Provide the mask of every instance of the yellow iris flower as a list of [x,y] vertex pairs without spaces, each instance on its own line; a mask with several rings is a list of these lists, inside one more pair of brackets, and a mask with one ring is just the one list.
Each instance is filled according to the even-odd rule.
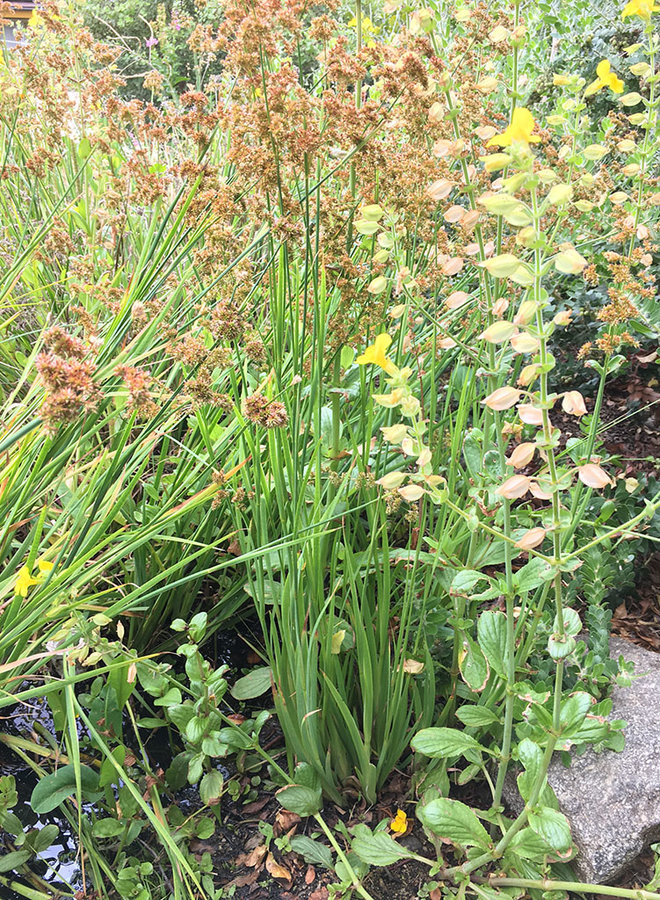
[[487,146],[499,146],[504,147],[509,146],[514,143],[522,143],[526,144],[538,142],[542,139],[537,135],[531,134],[536,126],[532,113],[527,109],[523,107],[519,107],[514,110],[511,123],[502,134],[496,135],[488,141]]
[[597,78],[586,90],[585,95],[590,96],[605,87],[609,87],[614,93],[621,93],[624,88],[624,83],[615,73],[611,71],[611,63],[606,59],[600,62],[597,67]]
[[398,371],[394,362],[387,357],[386,352],[392,342],[392,337],[385,332],[378,335],[375,339],[374,344],[366,348],[364,353],[356,358],[356,362],[361,365],[374,364],[378,366],[389,374],[393,374]]
[[31,578],[30,571],[26,565],[23,565],[19,571],[15,585],[14,590],[15,595],[26,598],[30,587],[38,583],[38,579]]
[[22,566],[19,570],[14,588],[14,595],[26,598],[30,587],[40,583],[45,575],[53,569],[53,563],[40,558],[37,563],[40,574],[37,578],[33,578],[27,565]]
[[622,19],[632,16],[638,16],[644,20],[649,21],[653,12],[660,11],[660,6],[655,5],[652,0],[630,0],[623,9],[622,14]]
[[398,809],[395,818],[390,823],[390,830],[396,834],[404,834],[407,830],[408,819],[406,814],[402,809]]

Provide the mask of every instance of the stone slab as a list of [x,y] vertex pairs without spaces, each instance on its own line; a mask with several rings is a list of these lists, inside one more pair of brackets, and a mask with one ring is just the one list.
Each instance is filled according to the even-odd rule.
[[[660,656],[619,638],[611,637],[610,654],[634,662],[636,678],[629,687],[614,687],[611,697],[613,702],[611,719],[625,719],[625,747],[620,753],[608,750],[597,753],[591,749],[573,759],[570,767],[565,767],[556,754],[548,773],[548,781],[558,797],[560,809],[568,818],[579,854],[573,865],[583,880],[595,883],[609,883],[617,879],[649,844],[660,839]],[[505,798],[514,810],[522,804],[513,777],[506,784]]]

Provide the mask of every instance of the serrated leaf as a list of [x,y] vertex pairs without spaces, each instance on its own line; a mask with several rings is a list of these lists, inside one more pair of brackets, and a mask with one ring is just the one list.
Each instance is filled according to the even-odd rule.
[[520,761],[524,767],[524,771],[518,776],[517,781],[519,791],[523,800],[527,801],[531,795],[534,786],[541,771],[543,760],[543,752],[539,746],[526,737],[518,746],[518,756]]
[[570,655],[575,648],[576,644],[575,638],[569,635],[565,635],[562,639],[558,634],[552,634],[548,640],[548,651],[553,660],[559,660],[564,659]]
[[411,858],[415,855],[406,848],[399,844],[386,832],[368,833],[363,833],[353,839],[352,849],[361,860],[369,865],[384,866],[389,866],[402,859]]
[[419,731],[412,739],[411,745],[414,750],[432,758],[448,758],[462,755],[467,751],[475,750],[480,751],[484,750],[474,738],[464,732],[454,729],[443,727],[431,727]]
[[316,840],[304,835],[295,835],[290,838],[290,843],[293,851],[301,855],[307,863],[314,865],[319,865],[328,869],[333,869],[333,860],[330,848]]
[[595,700],[587,692],[576,692],[571,695],[561,704],[560,715],[562,737],[566,737],[570,734],[579,730]]
[[565,816],[558,811],[547,807],[542,807],[529,812],[529,826],[546,841],[551,848],[557,852],[564,852],[570,848],[572,843],[569,823]]
[[456,712],[456,717],[464,724],[469,727],[482,727],[498,722],[499,718],[495,712],[489,708],[484,706],[468,705],[467,704],[460,707]]
[[418,808],[418,816],[424,825],[436,835],[461,847],[476,846],[487,849],[491,843],[488,833],[475,814],[469,807],[459,801],[442,798],[438,798]]
[[530,828],[526,827],[516,834],[509,845],[509,850],[524,859],[537,861],[545,855],[550,849],[547,843],[543,837]]
[[472,691],[479,692],[485,688],[490,674],[490,668],[487,659],[479,646],[469,636],[465,634],[458,656],[459,670],[464,681]]
[[477,636],[479,645],[493,670],[500,676],[504,676],[506,672],[506,617],[502,612],[488,610],[482,613],[477,622]]
[[296,813],[302,817],[313,815],[320,810],[322,803],[321,797],[322,793],[319,778],[313,767],[305,763],[301,763],[295,768],[294,775],[295,783],[279,790],[276,795],[279,802],[284,808]]
[[553,577],[554,571],[551,565],[539,558],[535,557],[517,571],[514,576],[515,583],[519,592],[528,592],[534,590]]

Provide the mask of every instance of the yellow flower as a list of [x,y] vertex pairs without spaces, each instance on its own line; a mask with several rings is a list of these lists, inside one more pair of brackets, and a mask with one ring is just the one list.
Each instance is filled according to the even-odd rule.
[[624,88],[624,83],[615,73],[611,71],[611,63],[606,59],[600,62],[597,67],[597,74],[598,78],[590,84],[585,93],[586,96],[591,96],[603,88],[608,87],[615,93],[621,93]]
[[388,333],[384,332],[376,337],[374,344],[366,348],[364,353],[356,358],[356,362],[362,365],[369,364],[373,364],[377,365],[389,374],[393,374],[398,371],[396,365],[386,356],[386,352],[392,342],[392,338]]
[[511,123],[502,135],[496,135],[488,141],[487,146],[492,146],[492,145],[504,147],[509,146],[514,143],[522,143],[527,144],[540,141],[541,137],[532,134],[536,124],[531,112],[522,106],[514,110]]
[[630,0],[623,9],[622,14],[622,19],[631,16],[638,16],[644,20],[649,21],[653,12],[660,11],[660,6],[655,5],[652,0]]
[[42,559],[38,559],[37,564],[39,570],[42,574],[46,574],[53,570],[54,565],[52,562]]
[[15,595],[26,598],[30,587],[38,583],[38,580],[31,577],[29,568],[25,565],[19,570],[14,589]]
[[405,834],[407,830],[408,819],[406,813],[402,810],[398,808],[395,818],[390,823],[390,829],[396,834]]

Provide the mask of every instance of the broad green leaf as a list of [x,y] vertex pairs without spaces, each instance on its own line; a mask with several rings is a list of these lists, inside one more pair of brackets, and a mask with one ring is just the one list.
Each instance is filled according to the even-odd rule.
[[480,615],[477,624],[477,634],[478,642],[491,668],[500,676],[504,676],[506,672],[506,617],[502,612],[487,610]]
[[316,790],[302,785],[290,785],[279,790],[276,795],[278,802],[286,809],[302,817],[307,817],[319,812],[321,808],[321,789]]
[[525,859],[537,861],[549,852],[550,848],[544,838],[532,829],[527,826],[515,835],[510,844],[508,850]]
[[[56,772],[43,776],[35,787],[31,796],[31,805],[34,812],[41,814],[49,812],[53,810],[68,798],[76,794],[76,783],[75,766],[71,764],[60,767]],[[82,792],[84,799],[92,801],[101,797],[98,791],[99,777],[91,768],[81,764],[80,769]]]
[[284,808],[296,813],[302,817],[306,817],[315,814],[320,810],[322,803],[322,794],[320,780],[313,767],[305,763],[301,763],[296,766],[293,777],[296,782],[279,790],[276,795],[279,802]]
[[479,727],[489,725],[499,721],[499,718],[495,712],[486,706],[466,705],[460,707],[456,712],[456,717],[462,722],[469,727]]
[[402,859],[414,857],[413,853],[399,844],[388,834],[383,832],[363,834],[353,839],[352,849],[361,860],[369,865],[384,866],[389,866]]
[[548,651],[551,657],[555,660],[564,659],[570,655],[575,648],[576,644],[575,638],[569,635],[564,635],[562,639],[558,634],[552,634],[548,640]]
[[384,211],[378,204],[372,204],[361,207],[360,211],[363,218],[364,219],[372,221],[377,221],[384,215]]
[[569,248],[559,253],[554,259],[555,268],[560,272],[566,274],[579,274],[588,264],[586,259],[573,248]]
[[463,456],[471,476],[475,479],[477,479],[481,470],[481,465],[483,453],[483,435],[481,431],[477,429],[471,429],[465,436],[463,441],[462,448]]
[[220,771],[214,769],[213,771],[205,773],[200,782],[199,787],[200,798],[207,806],[211,801],[219,799],[222,793],[224,784],[224,779]]
[[251,670],[248,674],[237,680],[230,692],[233,697],[238,700],[246,700],[253,699],[260,696],[271,688],[272,680],[272,671],[270,667],[261,667]]
[[524,593],[535,590],[546,581],[550,580],[554,576],[554,571],[551,565],[539,558],[535,557],[517,571],[514,575],[514,582],[519,592]]
[[459,801],[442,798],[438,798],[418,808],[418,816],[424,825],[436,835],[461,847],[476,846],[487,849],[491,843],[488,833],[475,814],[469,807]]
[[581,152],[586,159],[594,161],[602,159],[608,152],[607,147],[601,144],[594,143],[586,146]]
[[388,281],[386,277],[381,275],[372,280],[368,286],[367,291],[372,294],[379,294],[383,292],[387,287]]
[[569,823],[565,816],[558,811],[547,807],[541,807],[529,813],[529,824],[532,829],[545,840],[552,849],[558,852],[564,852],[570,848],[572,843]]
[[571,185],[563,183],[559,183],[552,186],[546,198],[546,202],[550,205],[564,205],[570,201],[573,195],[573,189]]
[[342,369],[346,369],[350,367],[355,357],[355,350],[351,346],[347,345],[343,345],[341,349],[340,358],[340,364]]
[[43,853],[57,841],[59,834],[59,829],[57,825],[53,824],[47,824],[42,828],[30,833],[30,844],[35,854]]
[[534,786],[541,771],[543,756],[543,752],[540,747],[529,739],[525,738],[518,747],[518,756],[520,761],[524,767],[524,771],[518,776],[517,781],[519,791],[523,800],[527,801],[531,795]]
[[293,851],[301,855],[307,863],[314,865],[319,865],[329,869],[333,869],[333,860],[330,848],[316,840],[304,835],[295,835],[289,840]]
[[479,336],[479,338],[493,344],[499,344],[511,338],[516,331],[516,326],[511,322],[504,320],[498,320],[483,331]]
[[101,765],[99,776],[99,788],[112,784],[116,784],[118,779],[117,771],[112,761],[113,759],[119,766],[123,766],[127,751],[124,745],[120,744],[113,748],[110,755],[112,757],[106,757]]
[[480,647],[469,636],[465,634],[458,657],[459,669],[464,682],[474,691],[481,692],[487,684],[490,672],[489,664]]
[[111,817],[107,817],[97,820],[92,827],[92,832],[95,837],[102,839],[106,839],[116,837],[124,831],[125,825],[117,819]]
[[443,727],[431,727],[419,731],[412,739],[411,745],[414,750],[432,758],[448,758],[463,755],[466,751],[475,750],[480,751],[484,750],[474,738],[464,732],[454,729]]
[[182,695],[180,690],[175,687],[171,687],[163,696],[156,698],[153,702],[153,706],[166,707],[173,705],[179,705],[182,701]]
[[83,137],[78,145],[77,152],[80,159],[83,160],[87,159],[90,155],[92,151],[92,147],[90,142],[88,138]]
[[479,199],[479,203],[485,207],[487,211],[495,215],[503,215],[511,212],[521,205],[520,201],[516,198],[506,193],[495,193],[488,196],[485,196]]
[[562,737],[568,737],[569,735],[578,731],[584,721],[587,714],[595,701],[591,695],[585,692],[576,692],[571,695],[561,704],[560,715]]
[[32,854],[30,851],[21,850],[10,852],[1,856],[0,857],[0,872],[14,872],[29,859]]
[[459,595],[468,593],[475,584],[482,580],[487,579],[488,576],[481,572],[469,569],[465,569],[458,572],[452,580],[450,588],[450,593]]

